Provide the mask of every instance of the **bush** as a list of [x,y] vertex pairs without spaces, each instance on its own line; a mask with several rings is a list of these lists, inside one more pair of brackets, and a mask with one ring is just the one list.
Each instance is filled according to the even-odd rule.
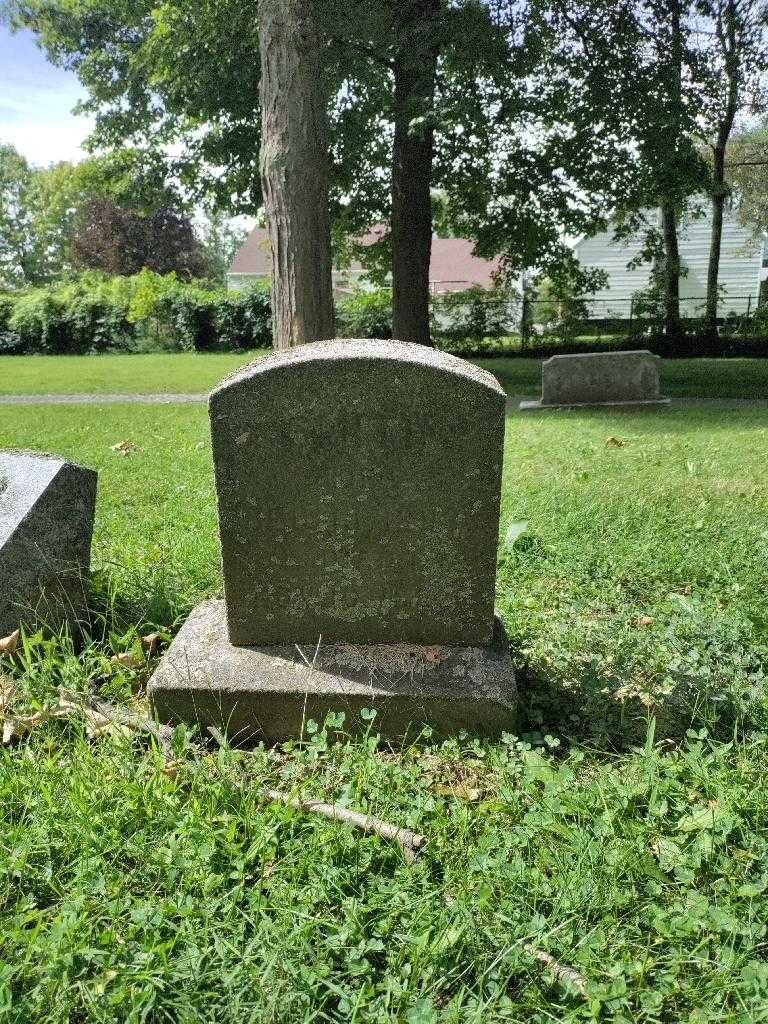
[[392,339],[392,295],[390,289],[375,289],[377,290],[356,292],[350,297],[336,303],[336,316],[337,332],[340,337]]
[[73,284],[34,290],[23,294],[14,300],[12,312],[7,322],[6,351],[55,354],[77,354],[129,348],[133,337],[133,328],[127,319],[127,303],[113,293],[109,282],[103,281],[78,282]]
[[497,341],[512,332],[515,318],[514,302],[510,294],[476,286],[460,292],[448,293],[434,298],[431,305],[432,334],[436,339],[443,340],[452,348],[459,341],[464,348],[473,349],[488,341]]
[[10,329],[9,323],[15,306],[14,300],[10,295],[4,294],[0,294],[0,354],[16,354],[18,349],[19,341],[17,337]]
[[255,348],[269,348],[272,343],[272,328],[270,295],[266,288],[255,287],[247,290],[227,294],[226,297],[219,297],[214,315],[214,323],[220,349],[228,351],[245,350]]
[[234,293],[179,281],[173,273],[164,276],[145,270],[136,276],[107,278],[90,271],[69,282],[15,294],[0,295],[0,352],[15,354],[75,354],[110,351],[231,351],[271,345],[271,316],[269,294],[264,288]]

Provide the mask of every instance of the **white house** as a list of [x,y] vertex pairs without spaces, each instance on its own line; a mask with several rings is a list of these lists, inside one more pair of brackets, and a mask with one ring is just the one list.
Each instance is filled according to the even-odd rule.
[[[595,292],[589,303],[591,317],[613,316],[629,318],[634,295],[648,287],[651,268],[649,262],[632,269],[627,267],[639,254],[643,243],[642,233],[621,242],[614,240],[612,229],[590,237],[582,237],[575,243],[574,250],[582,266],[604,270],[608,276],[607,286]],[[765,242],[756,237],[752,229],[739,224],[735,210],[727,208],[724,219],[719,277],[721,292],[719,314],[744,313],[758,305],[761,282],[768,272],[763,269]],[[707,213],[699,218],[687,217],[679,225],[679,246],[681,263],[685,272],[680,281],[681,313],[685,316],[701,315],[704,308],[711,228],[711,213]]]

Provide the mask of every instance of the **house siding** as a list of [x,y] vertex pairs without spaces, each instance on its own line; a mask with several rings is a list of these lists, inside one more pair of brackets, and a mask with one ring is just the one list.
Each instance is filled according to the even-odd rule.
[[[596,291],[590,303],[591,316],[628,316],[632,297],[639,291],[647,287],[650,279],[650,267],[647,263],[629,271],[626,265],[640,254],[643,236],[637,235],[618,243],[610,230],[576,242],[575,252],[582,266],[604,270],[608,275],[608,287]],[[719,279],[721,291],[720,314],[743,313],[757,305],[760,284],[763,242],[755,238],[752,230],[739,224],[733,212],[728,211],[724,220]],[[701,315],[704,307],[711,228],[710,212],[700,218],[685,220],[680,227],[679,240],[681,262],[687,273],[680,279],[681,310],[684,315]]]

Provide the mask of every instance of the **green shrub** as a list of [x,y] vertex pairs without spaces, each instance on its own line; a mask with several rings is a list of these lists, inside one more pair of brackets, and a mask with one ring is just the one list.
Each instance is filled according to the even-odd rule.
[[13,295],[0,295],[0,352],[13,353],[74,354],[109,351],[230,351],[271,345],[271,316],[269,293],[263,288],[234,293],[179,281],[174,273],[162,276],[146,270],[135,276],[107,278],[91,271],[70,281]]
[[230,293],[219,297],[216,303],[213,320],[219,349],[223,351],[235,351],[270,347],[272,343],[272,328],[270,295],[267,289],[256,286],[242,291]]
[[9,294],[0,294],[0,354],[16,354],[21,351],[18,337],[10,329],[9,323],[15,306],[15,299]]
[[340,337],[392,339],[392,295],[390,289],[377,289],[370,291],[357,291],[348,298],[338,301],[336,305],[336,315],[337,331]]
[[488,340],[497,340],[511,333],[515,310],[509,293],[475,286],[460,292],[447,293],[436,297],[432,300],[430,311],[433,337],[450,342],[461,341],[464,348],[475,348]]
[[77,354],[129,348],[134,331],[127,319],[127,301],[112,281],[96,274],[88,274],[72,282],[28,291],[12,298],[10,314],[7,318],[4,336],[4,351],[30,353]]

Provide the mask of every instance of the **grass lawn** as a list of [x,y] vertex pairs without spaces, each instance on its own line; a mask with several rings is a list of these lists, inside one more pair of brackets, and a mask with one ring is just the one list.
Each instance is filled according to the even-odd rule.
[[[0,356],[0,394],[155,393],[191,393],[208,391],[225,375],[264,352],[232,354],[200,354],[194,353],[79,356]],[[731,359],[665,360],[662,364],[662,392],[672,397],[749,398],[768,398],[768,359]],[[540,359],[494,358],[476,361],[495,373],[510,394],[537,394],[540,388]]]
[[192,393],[209,391],[222,377],[261,353],[242,352],[221,354],[175,353],[169,354],[107,354],[91,356],[0,356],[0,394],[158,393]]
[[[693,407],[639,413],[595,411],[508,418],[502,527],[525,520],[529,527],[510,550],[501,549],[497,600],[509,630],[522,698],[521,736],[494,745],[461,738],[442,745],[378,751],[372,740],[329,745],[321,729],[306,746],[248,753],[204,751],[179,734],[178,760],[170,769],[147,743],[106,737],[90,742],[75,723],[50,722],[16,746],[0,747],[0,1019],[4,1022],[403,1022],[409,1024],[572,1021],[661,1022],[768,1022],[768,729],[766,580],[768,573],[768,408]],[[139,700],[144,671],[111,664],[110,655],[135,647],[137,631],[175,626],[197,600],[220,587],[207,420],[203,406],[0,408],[0,444],[58,451],[100,470],[95,603],[103,617],[92,646],[76,659],[62,642],[29,641],[21,663],[5,666],[21,691],[21,706],[49,702],[57,685],[84,688],[96,680],[113,700]],[[263,784],[331,799],[413,828],[430,837],[421,861],[408,866],[395,845],[260,799]],[[587,977],[586,996],[537,964],[525,944],[544,950]],[[128,458],[109,450],[122,439],[139,446]]]

